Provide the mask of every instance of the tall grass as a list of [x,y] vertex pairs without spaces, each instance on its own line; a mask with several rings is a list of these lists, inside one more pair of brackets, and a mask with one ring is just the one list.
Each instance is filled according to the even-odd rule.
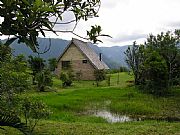
[[[41,134],[51,134],[58,135],[56,134],[71,135],[91,135],[89,134],[98,135],[116,135],[123,134],[127,135],[132,134],[166,134],[164,135],[179,134],[180,132],[179,123],[172,123],[160,121],[160,122],[155,120],[151,121],[131,122],[112,124],[108,124],[106,120],[102,118],[93,116],[93,111],[106,109],[114,113],[123,114],[128,115],[132,117],[137,117],[151,119],[157,119],[166,117],[168,118],[172,117],[180,119],[180,88],[174,88],[172,91],[170,96],[164,97],[154,97],[154,96],[142,93],[131,83],[133,78],[126,73],[119,73],[119,84],[118,81],[118,74],[111,74],[111,86],[108,86],[106,81],[101,82],[100,87],[93,85],[94,81],[86,81],[74,82],[72,87],[62,88],[62,82],[58,79],[54,77],[54,84],[50,91],[42,93],[33,91],[27,94],[33,98],[38,98],[46,103],[53,112],[49,118],[41,122],[36,129]],[[11,129],[7,128],[9,135],[17,133],[17,132]],[[8,134],[0,129],[0,130],[0,134]],[[20,96],[28,96],[23,94]]]

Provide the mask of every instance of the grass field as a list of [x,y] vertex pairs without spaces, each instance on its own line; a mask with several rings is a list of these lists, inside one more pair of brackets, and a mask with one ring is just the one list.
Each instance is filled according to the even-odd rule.
[[[49,107],[52,112],[49,118],[40,122],[36,128],[37,134],[68,135],[114,135],[145,134],[150,134],[155,135],[164,134],[168,135],[171,134],[175,134],[180,135],[180,129],[180,88],[174,88],[171,92],[169,96],[165,97],[155,97],[151,95],[145,94],[141,92],[131,84],[126,82],[133,79],[133,78],[126,73],[119,73],[119,84],[117,78],[118,74],[111,75],[111,86],[107,86],[107,82],[105,81],[101,82],[100,87],[95,86],[93,81],[86,81],[74,82],[72,87],[66,88],[62,88],[60,80],[54,78],[54,84],[52,88],[47,92],[42,93],[34,92],[29,92],[29,96],[34,98],[38,98],[46,103]],[[112,113],[120,115],[125,115],[129,116],[133,118],[139,118],[143,121],[136,121],[120,123],[108,123],[106,119],[94,115],[94,111],[95,112],[99,110],[106,110]],[[17,133],[12,128],[7,134]],[[2,130],[2,134],[6,134]]]

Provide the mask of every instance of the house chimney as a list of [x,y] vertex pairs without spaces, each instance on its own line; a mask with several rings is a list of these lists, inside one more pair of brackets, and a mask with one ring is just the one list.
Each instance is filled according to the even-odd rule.
[[99,60],[102,61],[102,53],[99,53]]

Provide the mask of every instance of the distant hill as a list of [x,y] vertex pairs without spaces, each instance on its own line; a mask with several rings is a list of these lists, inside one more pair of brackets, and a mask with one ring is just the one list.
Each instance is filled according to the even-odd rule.
[[[126,66],[126,64],[124,60],[125,54],[124,56],[124,51],[126,50],[128,46],[123,46],[105,47],[99,47],[90,43],[89,44],[90,46],[97,54],[102,53],[103,59],[104,62],[111,68],[117,68],[120,66]],[[40,54],[40,58],[41,57],[46,60],[47,60],[50,58],[58,58],[62,53],[70,41],[61,39],[51,39],[51,45],[49,51],[43,54]],[[24,44],[18,44],[16,40],[11,46],[11,47],[13,50],[13,55],[18,56],[16,55],[22,54],[26,56],[27,57],[30,55],[37,56],[37,54],[32,52],[32,50]],[[49,39],[45,38],[38,38],[38,41],[40,45],[39,48],[39,52],[44,52],[49,46]]]

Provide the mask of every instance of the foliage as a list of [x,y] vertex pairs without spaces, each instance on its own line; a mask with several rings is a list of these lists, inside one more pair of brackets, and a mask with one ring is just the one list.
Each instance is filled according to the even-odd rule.
[[[81,81],[80,83],[76,81],[73,82],[73,86],[63,89],[59,87],[55,87],[57,93],[47,92],[43,94],[35,93],[31,94],[35,97],[39,97],[42,100],[52,108],[53,113],[46,122],[48,121],[59,121],[67,123],[82,122],[90,124],[91,123],[106,123],[106,121],[102,121],[102,119],[98,119],[94,116],[92,116],[96,111],[106,109],[106,110],[120,115],[125,115],[145,119],[157,119],[180,118],[179,114],[180,110],[179,105],[179,100],[180,94],[178,88],[171,92],[169,96],[163,97],[158,97],[140,92],[136,87],[128,87],[126,81],[133,78],[126,73],[120,73],[121,78],[120,85],[117,85],[116,81],[117,79],[117,74],[112,74],[111,87],[108,87],[106,83],[101,87],[97,87],[92,85],[93,81]],[[56,83],[60,83],[60,81]]]
[[30,85],[29,80],[29,75],[27,71],[27,67],[26,63],[23,62],[25,61],[21,61],[17,60],[20,56],[17,57],[8,61],[4,62],[1,63],[0,74],[0,92],[5,92],[16,93],[24,91],[28,89]]
[[37,82],[38,90],[42,92],[45,91],[45,87],[48,86],[52,86],[53,84],[52,79],[52,75],[49,69],[45,69],[37,73],[35,78]]
[[4,113],[5,112],[0,111],[0,126],[9,126],[17,129],[26,135],[29,135],[30,132],[27,125],[25,123],[21,122],[21,119],[16,115]]
[[141,66],[141,71],[140,71],[142,75],[140,79],[141,85],[145,91],[147,91],[155,95],[160,95],[160,96],[165,94],[167,90],[168,86],[168,75],[167,66],[165,60],[155,51],[150,50],[148,53],[146,52],[147,57]]
[[4,62],[8,59],[10,59],[11,55],[11,48],[8,46],[7,46],[0,42],[0,62]]
[[38,100],[33,100],[29,98],[26,98],[22,100],[21,106],[20,111],[21,109],[21,114],[25,120],[25,124],[28,126],[30,133],[32,133],[39,120],[43,118],[43,119],[48,117],[50,113],[50,112],[46,105],[42,102]]
[[25,61],[23,59],[25,58],[22,56],[18,56],[13,59],[8,53],[9,57],[8,55],[9,58],[4,61],[1,62],[0,75],[0,121],[0,126],[10,126],[15,128],[19,130],[25,134],[28,134],[29,132],[28,128],[26,124],[22,122],[21,118],[19,115],[19,101],[20,101],[17,95],[17,94],[22,92],[28,90],[30,86],[29,80],[29,75],[27,72],[27,65]]
[[68,69],[70,70],[61,71],[60,76],[60,80],[62,80],[62,86],[64,87],[71,86],[74,79],[74,76],[72,70]]
[[[98,87],[92,86],[93,81],[88,81],[74,82],[75,86],[69,88],[63,89],[59,87],[56,87],[57,92],[36,93],[28,93],[21,96],[31,96],[31,98],[37,98],[41,100],[47,104],[51,109],[53,113],[50,117],[45,120],[39,122],[35,129],[37,135],[46,134],[67,134],[65,135],[74,134],[78,135],[81,134],[94,134],[96,135],[103,134],[107,135],[112,134],[149,134],[150,131],[156,134],[166,134],[170,135],[177,134],[180,132],[179,128],[180,124],[179,122],[169,122],[165,120],[161,121],[164,118],[179,117],[180,108],[179,107],[180,92],[178,88],[173,91],[170,96],[164,97],[157,97],[139,92],[139,90],[134,87],[128,87],[125,82],[132,79],[132,76],[130,76],[126,73],[120,73],[120,85],[117,86],[116,79],[117,81],[117,74],[112,74],[111,88],[106,85],[102,87]],[[148,119],[148,120],[121,123],[111,124],[102,118],[98,118],[92,114],[88,114],[94,109],[95,113],[99,109],[106,109],[114,113],[122,115],[125,114],[129,116]],[[11,128],[3,127],[8,132],[1,130],[0,132],[6,134],[18,134],[17,131],[12,130]],[[54,78],[56,83],[60,83],[59,79]],[[105,106],[108,108],[104,108],[104,106],[107,102],[111,104]],[[87,110],[91,110],[90,112]]]
[[48,60],[49,64],[49,67],[50,71],[53,71],[51,72],[55,71],[55,70],[57,66],[57,62],[56,58],[52,58]]
[[134,44],[133,46],[128,48],[125,53],[127,58],[126,61],[129,66],[133,72],[135,80],[135,84],[138,85],[143,86],[144,90],[154,94],[157,95],[165,95],[172,86],[179,83],[179,76],[180,72],[179,67],[179,48],[178,46],[180,41],[180,37],[178,35],[179,30],[177,30],[173,33],[169,32],[158,34],[157,36],[151,35],[147,38],[147,43],[146,41],[144,45],[138,45],[140,46]]
[[[56,34],[58,32],[69,32],[78,36],[78,35],[73,32],[79,20],[88,20],[89,18],[96,17],[99,10],[100,4],[100,0],[73,0],[75,1],[69,0],[56,0],[58,1],[50,0],[1,0],[0,5],[0,17],[2,18],[2,22],[0,24],[0,35],[15,36],[12,38],[8,38],[5,45],[9,47],[9,45],[17,39],[18,39],[18,43],[25,43],[29,47],[30,47],[33,52],[38,52],[38,45],[37,38],[41,33],[44,37],[46,31],[50,31]],[[1,95],[3,94],[8,100],[14,102],[15,98],[14,97],[14,91],[17,89],[21,91],[25,89],[24,85],[29,77],[25,77],[26,73],[20,69],[16,66],[11,66],[11,62],[9,63],[0,63],[2,67],[0,74],[0,81],[1,85],[0,89]],[[30,63],[34,78],[33,79],[33,84],[37,73],[43,73],[39,77],[40,82],[44,82],[45,75],[42,69],[44,68],[43,61],[36,59],[34,63],[34,58],[30,57],[29,63]],[[95,42],[98,41],[97,36],[105,36],[101,32],[101,26],[92,27],[92,31],[88,32],[89,39]],[[69,24],[75,22],[75,25],[72,31],[64,31],[58,30],[56,31],[53,29],[56,24]],[[3,49],[1,45],[0,52],[2,62],[9,53],[9,48],[3,47]],[[68,22],[64,22],[63,15],[68,12],[70,12],[74,15],[75,19]],[[19,59],[13,63],[15,63],[23,59]],[[4,105],[8,105],[12,102],[8,102]],[[17,109],[16,107],[12,105],[13,109]],[[7,68],[9,67],[13,67],[13,69]],[[39,62],[37,65],[36,60]],[[38,110],[36,107],[35,111]]]
[[106,79],[106,74],[105,70],[98,70],[98,69],[94,71],[94,74],[97,88],[99,86],[99,82],[100,82]]
[[36,74],[40,72],[44,69],[45,65],[45,63],[43,62],[45,62],[42,58],[38,57],[34,56],[36,57],[30,56],[29,57],[28,61],[30,66],[30,67],[32,71],[33,81],[32,79],[34,85],[35,83],[35,78]]
[[112,74],[122,72],[129,72],[129,71],[128,67],[121,66],[117,69],[110,69],[105,72]]
[[135,43],[134,41],[133,46],[129,47],[128,48],[125,53],[126,57],[126,62],[129,67],[132,71],[134,75],[135,83],[137,86],[140,82],[139,83],[140,74],[140,70],[139,72],[140,68],[139,70],[140,67],[138,67],[142,64],[143,58],[143,48],[144,50],[143,46],[136,45],[136,41]]
[[[5,61],[1,61],[0,76],[0,122],[0,126],[10,126],[15,128],[19,130],[23,133],[26,134],[30,134],[32,125],[23,122],[21,114],[22,108],[23,103],[19,97],[19,93],[21,93],[30,89],[30,84],[29,79],[30,77],[28,72],[27,62],[24,56],[22,55],[14,57],[15,58],[11,57],[11,54],[8,54],[8,59],[7,56]],[[40,114],[36,114],[38,120],[40,119],[39,115],[43,116],[45,115],[41,115],[40,110],[44,113],[46,113],[46,109],[41,108],[41,103],[35,102],[35,104],[32,100],[32,105],[30,109]],[[31,124],[35,124],[33,126],[34,128],[38,121],[31,121]],[[42,106],[44,106],[43,103]]]
[[30,66],[30,67],[35,74],[39,72],[44,69],[45,65],[44,62],[45,62],[42,58],[38,57],[34,56],[36,57],[30,56],[29,57],[28,61]]
[[[97,17],[98,12],[100,7],[100,0],[84,0],[86,1],[80,0],[63,0],[65,1],[60,0],[56,1],[52,0],[21,0],[23,1],[12,0],[10,1],[4,0],[1,1],[0,10],[0,15],[3,19],[2,23],[0,25],[0,33],[4,35],[14,35],[15,37],[11,39],[6,42],[8,44],[12,43],[14,40],[18,39],[19,44],[21,42],[25,43],[28,46],[35,52],[37,52],[38,48],[38,44],[37,39],[40,33],[44,36],[45,36],[45,31],[50,31],[56,34],[58,32],[70,32],[76,35],[74,32],[76,25],[79,21],[79,20],[83,20],[87,21],[88,19],[93,17]],[[94,41],[94,42],[98,41],[97,36],[99,35],[103,36],[103,34],[100,34],[101,30],[101,26],[93,26],[88,35],[90,40]],[[73,30],[69,31],[56,31],[53,29],[55,25],[59,25],[68,24],[74,23],[75,22],[76,23]],[[63,14],[70,12],[74,15],[74,19],[70,21],[66,22],[63,22]]]
[[96,25],[94,26],[90,26],[92,27],[90,31],[87,31],[87,35],[89,36],[89,39],[95,43],[99,42],[103,42],[97,38],[100,36],[104,36],[111,37],[111,36],[103,34],[101,34],[102,29],[100,28],[102,27]]
[[75,77],[76,77],[73,72],[72,65],[71,61],[68,65],[69,66],[65,68],[61,71],[60,75],[60,79],[62,82],[62,86],[64,87],[71,86],[73,81],[74,79],[75,81]]
[[177,30],[173,33],[169,32],[169,31],[165,33],[158,34],[157,36],[150,35],[148,39],[147,38],[147,43],[145,43],[146,47],[158,52],[164,59],[166,62],[166,63],[168,70],[168,85],[170,88],[173,84],[173,78],[176,78],[177,74],[174,73],[177,68],[176,57],[177,59],[178,53],[178,49],[177,47],[179,43],[180,39],[177,34],[178,34],[178,30]]

